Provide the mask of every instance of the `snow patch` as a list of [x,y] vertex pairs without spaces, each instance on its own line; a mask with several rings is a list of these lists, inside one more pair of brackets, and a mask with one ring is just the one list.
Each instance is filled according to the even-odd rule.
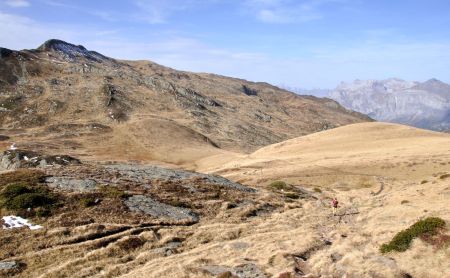
[[2,218],[5,223],[3,226],[3,229],[5,229],[20,228],[26,226],[30,228],[32,230],[43,228],[42,226],[38,225],[34,225],[30,223],[29,222],[27,219],[22,218],[18,216],[4,216]]

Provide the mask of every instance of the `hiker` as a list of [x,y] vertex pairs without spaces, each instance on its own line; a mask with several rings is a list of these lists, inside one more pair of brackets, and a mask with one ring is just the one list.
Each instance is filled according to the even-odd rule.
[[336,197],[334,197],[331,202],[333,213],[334,217],[336,214],[338,206],[338,202]]

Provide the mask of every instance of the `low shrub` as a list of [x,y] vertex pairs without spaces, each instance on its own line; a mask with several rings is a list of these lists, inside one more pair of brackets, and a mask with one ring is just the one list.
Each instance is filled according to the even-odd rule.
[[7,185],[0,194],[0,205],[10,210],[24,210],[29,208],[46,207],[50,206],[56,203],[56,199],[54,195],[49,191],[45,188],[36,186],[31,186],[27,184],[22,182],[23,183],[15,183]]
[[392,251],[405,252],[409,247],[414,238],[426,235],[432,235],[436,234],[439,229],[445,227],[446,224],[445,221],[440,218],[434,217],[430,217],[425,219],[424,219],[417,222],[407,229],[399,232],[394,237],[389,243],[383,244],[380,248],[380,253],[386,253]]
[[445,179],[450,178],[450,174],[446,173],[448,174],[444,174],[439,177],[441,179]]
[[300,197],[301,196],[297,193],[293,192],[288,192],[284,194],[285,197],[291,199],[299,199]]
[[46,207],[39,207],[38,209],[37,207],[35,214],[36,216],[41,218],[50,216],[52,213],[51,209]]
[[99,190],[105,197],[110,198],[126,198],[130,196],[130,195],[125,192],[126,191],[121,190],[118,188],[113,186],[103,185],[104,186],[100,186]]
[[17,210],[30,208],[34,208],[51,205],[55,203],[55,201],[53,197],[47,194],[41,193],[25,193],[17,196],[6,201],[4,206],[8,209],[13,210]]
[[95,205],[96,203],[96,198],[92,197],[85,197],[80,199],[80,204],[84,207],[90,207]]
[[268,185],[269,188],[277,190],[288,190],[292,189],[292,186],[291,186],[285,183],[287,182],[281,181],[274,181]]
[[313,189],[315,191],[313,192],[322,193],[322,190],[320,188],[316,187]]
[[422,184],[428,183],[428,181],[426,180],[422,180],[421,183]]
[[403,200],[402,199],[401,204],[406,204],[410,202],[407,200]]
[[28,187],[26,183],[12,183],[14,184],[10,184],[1,192],[0,197],[6,200],[11,199],[22,194],[29,193],[33,191]]

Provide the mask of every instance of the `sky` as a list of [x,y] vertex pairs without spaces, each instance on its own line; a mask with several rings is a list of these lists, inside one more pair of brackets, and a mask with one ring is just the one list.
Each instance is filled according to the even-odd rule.
[[262,81],[289,88],[334,88],[342,81],[351,81],[355,79],[384,79],[393,77],[417,81],[424,81],[433,77],[450,84],[450,1],[446,0],[242,0],[131,0],[125,1],[101,0],[0,0],[0,46],[12,49],[29,49],[36,48],[48,39],[55,38],[83,46],[114,58],[136,60],[150,60],[176,69],[198,72],[208,72],[255,81]]

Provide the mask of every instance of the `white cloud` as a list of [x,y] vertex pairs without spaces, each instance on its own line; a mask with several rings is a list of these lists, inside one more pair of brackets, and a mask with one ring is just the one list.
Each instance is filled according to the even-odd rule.
[[346,4],[349,0],[308,0],[304,1],[288,0],[246,0],[243,5],[246,12],[252,14],[257,19],[262,22],[269,23],[295,23],[312,21],[320,19],[324,17],[323,13],[321,9],[325,4],[336,3]]
[[152,24],[156,24],[167,23],[168,19],[175,13],[196,7],[196,6],[216,2],[216,0],[211,1],[193,0],[167,0],[163,1],[157,0],[135,0],[134,3],[141,11],[132,16],[138,19]]
[[8,0],[4,2],[9,6],[12,7],[16,8],[29,7],[31,3],[25,0]]
[[33,20],[27,17],[0,12],[0,46],[15,49],[20,49],[40,46],[39,45],[44,41],[51,38],[71,39],[73,36],[71,32],[54,26],[44,26]]
[[[166,66],[188,71],[209,72],[257,81],[265,81],[274,84],[285,84],[292,87],[304,87],[308,88],[319,87],[332,88],[340,82],[357,78],[364,79],[382,79],[390,77],[397,77],[409,80],[422,80],[433,77],[449,82],[450,70],[450,41],[434,42],[421,42],[400,38],[396,30],[369,30],[359,41],[339,41],[334,45],[329,41],[309,47],[303,47],[301,55],[292,54],[287,58],[282,58],[263,53],[213,46],[201,40],[186,36],[176,36],[171,33],[162,31],[148,32],[140,38],[135,40],[129,39],[123,30],[110,30],[84,26],[56,24],[47,24],[22,16],[0,12],[0,46],[14,49],[35,48],[49,38],[58,38],[77,44],[81,44],[88,48],[115,58],[152,60]],[[266,5],[274,5],[281,0],[265,0]]]

